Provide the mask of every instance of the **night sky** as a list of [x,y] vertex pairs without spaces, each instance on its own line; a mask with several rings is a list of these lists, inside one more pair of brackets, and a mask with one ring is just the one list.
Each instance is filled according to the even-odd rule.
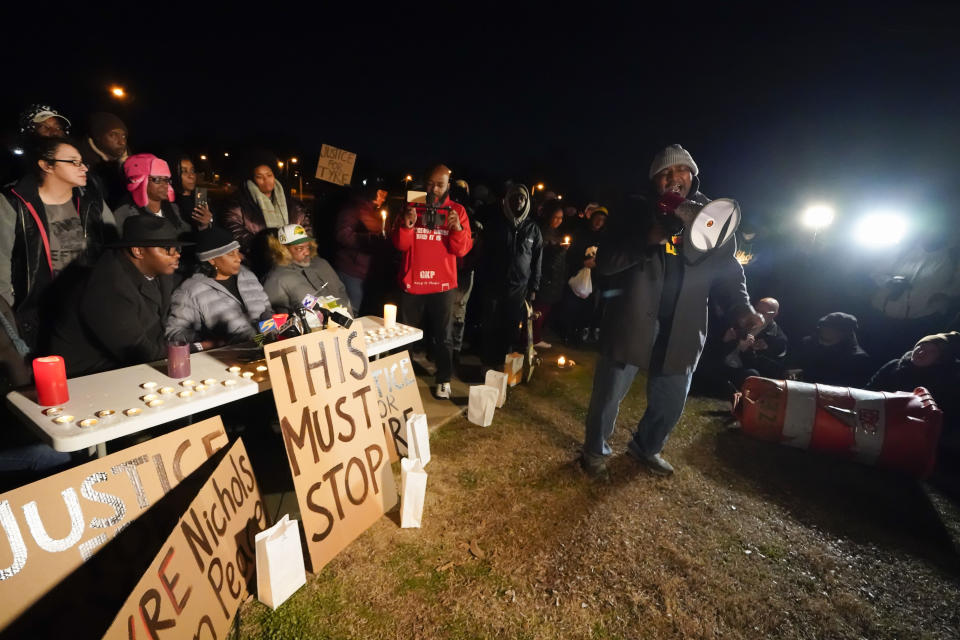
[[[665,144],[679,142],[689,149],[700,166],[704,193],[740,199],[747,217],[784,220],[813,198],[827,199],[842,212],[883,205],[906,211],[950,211],[958,192],[955,169],[960,148],[960,14],[955,3],[887,7],[881,3],[805,4],[791,11],[724,1],[709,5],[675,2],[627,12],[579,2],[575,11],[482,7],[383,12],[363,2],[353,11],[294,12],[266,2],[255,11],[195,12],[158,4],[146,10],[114,8],[119,22],[94,14],[93,4],[49,11],[29,29],[6,28],[5,47],[23,54],[10,59],[0,103],[0,119],[12,131],[18,111],[31,102],[47,102],[63,110],[82,131],[88,112],[108,107],[127,121],[134,151],[152,151],[173,141],[211,154],[257,144],[314,164],[321,142],[358,152],[358,170],[377,171],[392,179],[442,160],[468,180],[502,178],[544,182],[579,204],[643,189],[651,155]],[[106,88],[115,81],[132,94],[124,105],[109,101]]]

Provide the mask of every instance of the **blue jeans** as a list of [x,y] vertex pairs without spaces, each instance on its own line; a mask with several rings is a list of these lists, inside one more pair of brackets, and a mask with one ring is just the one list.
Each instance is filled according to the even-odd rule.
[[[612,436],[621,404],[639,370],[637,366],[614,361],[602,355],[596,365],[592,393],[586,421],[585,440],[583,452],[587,459],[600,460],[613,453],[606,441]],[[667,438],[681,416],[689,389],[692,375],[684,374],[666,375],[652,371],[648,373],[647,390],[647,407],[633,434],[632,445],[641,455],[653,455],[661,451]]]
[[337,273],[343,283],[350,301],[355,317],[359,317],[364,293],[364,283],[363,279],[340,272]]

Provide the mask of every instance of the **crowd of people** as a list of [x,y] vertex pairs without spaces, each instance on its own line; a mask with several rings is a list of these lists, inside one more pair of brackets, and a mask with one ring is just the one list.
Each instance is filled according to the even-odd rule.
[[[407,193],[391,193],[382,179],[368,175],[331,211],[292,196],[277,177],[278,159],[267,152],[248,152],[229,190],[198,172],[196,159],[184,151],[130,153],[127,125],[115,114],[93,113],[83,137],[70,137],[72,122],[49,105],[33,105],[21,115],[21,154],[2,167],[6,185],[0,203],[0,313],[5,391],[30,382],[29,359],[52,352],[64,357],[70,377],[161,359],[169,342],[184,342],[195,352],[255,338],[260,320],[297,309],[306,295],[332,295],[350,314],[379,314],[384,302],[397,302],[400,322],[425,329],[436,398],[450,398],[461,352],[474,351],[485,369],[502,367],[507,354],[521,347],[523,322],[532,322],[537,349],[552,349],[550,340],[600,349],[587,421],[583,465],[588,472],[602,475],[619,406],[638,371],[646,370],[648,407],[629,446],[630,453],[657,473],[673,472],[660,453],[683,408],[689,389],[726,395],[753,375],[893,391],[927,386],[944,409],[951,432],[957,432],[958,408],[950,391],[960,380],[960,337],[944,319],[958,309],[960,273],[955,247],[950,277],[931,291],[939,325],[927,318],[909,325],[914,348],[881,366],[858,343],[859,320],[849,308],[824,314],[801,340],[790,341],[777,318],[792,314],[773,278],[742,258],[764,253],[748,219],[733,242],[697,263],[685,262],[681,230],[670,223],[678,201],[706,204],[695,160],[681,145],[671,145],[655,155],[647,179],[624,188],[639,195],[606,206],[593,202],[580,208],[548,191],[507,180],[500,189],[471,184],[441,163],[407,186],[426,193],[422,202],[407,203]],[[887,294],[883,308],[900,304],[901,298]],[[751,303],[746,281],[762,296]]]

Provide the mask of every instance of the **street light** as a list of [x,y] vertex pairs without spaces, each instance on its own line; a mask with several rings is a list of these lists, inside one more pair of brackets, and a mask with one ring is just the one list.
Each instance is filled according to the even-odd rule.
[[284,162],[282,161],[278,161],[278,168],[283,169],[284,165]]
[[802,214],[802,223],[807,227],[813,229],[815,233],[833,223],[835,212],[831,206],[823,204],[815,204],[806,208]]
[[224,152],[224,157],[229,157],[229,152]]
[[545,189],[545,185],[541,182],[536,185],[536,189],[540,191],[542,191]]
[[117,99],[123,99],[126,97],[126,93],[123,87],[118,85],[112,85],[109,90],[112,96]]
[[205,161],[207,160],[207,156],[203,154],[200,155],[200,160]]
[[557,200],[562,200],[563,198],[563,196],[561,194],[557,194]]
[[869,248],[880,248],[893,246],[901,241],[906,233],[908,225],[905,216],[892,212],[885,212],[881,211],[865,215],[855,226],[855,239],[859,245]]
[[290,163],[295,164],[299,163],[298,162],[298,160],[296,157],[292,157],[291,159],[290,157]]

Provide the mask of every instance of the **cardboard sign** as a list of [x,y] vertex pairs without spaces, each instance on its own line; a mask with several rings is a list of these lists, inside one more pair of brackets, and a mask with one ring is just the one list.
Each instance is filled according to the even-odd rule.
[[424,413],[423,406],[410,357],[407,350],[370,363],[371,374],[377,393],[378,412],[388,444],[391,462],[395,462],[401,457],[407,455],[407,445],[404,434],[407,419],[414,413]]
[[329,145],[323,144],[321,150],[315,177],[339,185],[350,185],[356,158],[356,154]]
[[0,523],[4,536],[0,544],[0,600],[5,604],[0,610],[0,629],[5,628],[50,589],[80,566],[123,529],[228,442],[220,417],[214,417],[0,495]]
[[255,575],[255,535],[266,527],[267,517],[243,441],[238,439],[230,448],[199,492],[122,608],[104,637],[120,639],[169,637],[194,638],[225,638],[238,607],[248,597],[248,587]]
[[277,342],[264,348],[285,446],[301,511],[312,571],[317,573],[339,552],[397,503],[397,494],[384,432],[377,418],[376,392],[365,350],[364,333],[360,321],[354,321],[350,329],[336,327]]

